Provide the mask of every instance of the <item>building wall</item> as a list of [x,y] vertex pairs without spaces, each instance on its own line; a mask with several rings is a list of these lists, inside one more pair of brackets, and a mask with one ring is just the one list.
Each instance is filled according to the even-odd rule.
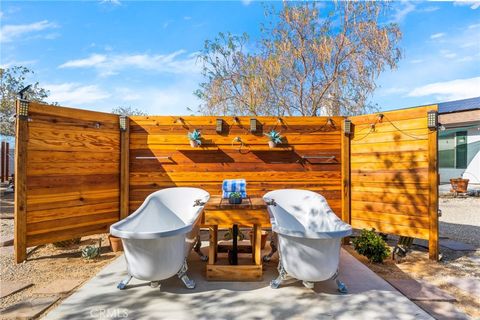
[[450,178],[455,178],[462,177],[470,180],[470,183],[480,184],[480,125],[479,127],[475,127],[467,129],[467,164],[467,169],[444,168],[440,168],[439,172],[440,174],[440,183],[449,183]]

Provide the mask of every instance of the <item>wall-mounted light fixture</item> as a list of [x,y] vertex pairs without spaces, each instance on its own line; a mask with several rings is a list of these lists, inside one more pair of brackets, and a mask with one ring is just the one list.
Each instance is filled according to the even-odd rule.
[[437,129],[438,125],[438,115],[437,111],[433,110],[431,110],[427,112],[427,127],[430,129]]
[[258,124],[257,119],[253,118],[251,118],[250,121],[250,132],[255,133],[257,130],[257,126]]
[[384,114],[378,114],[377,117],[378,122],[382,122],[384,117]]
[[[123,115],[122,114],[119,118],[119,122],[120,130],[122,131],[126,131],[127,123],[127,116]],[[99,128],[100,127],[100,123],[97,122],[96,125],[97,128]],[[98,124],[98,127],[97,126]]]
[[218,133],[222,133],[223,131],[223,119],[219,118],[217,118],[216,121],[216,132]]
[[351,133],[351,121],[349,119],[345,119],[344,122],[344,132],[346,135],[350,135]]

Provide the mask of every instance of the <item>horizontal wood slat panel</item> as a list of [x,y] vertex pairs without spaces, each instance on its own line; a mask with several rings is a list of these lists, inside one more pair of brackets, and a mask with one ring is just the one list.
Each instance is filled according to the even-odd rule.
[[436,106],[428,106],[404,110],[381,112],[384,116],[381,120],[377,114],[371,115],[350,117],[353,124],[354,134],[351,140],[351,153],[350,157],[351,171],[351,212],[352,226],[356,228],[373,228],[381,232],[428,239],[430,230],[429,207],[430,194],[429,187],[429,136],[432,132],[427,127],[427,110],[436,110]]
[[117,115],[60,107],[29,103],[29,134],[27,146],[27,214],[26,218],[27,244],[30,246],[83,236],[106,231],[108,226],[119,219],[119,146],[120,140],[119,119]]
[[[231,117],[222,117],[224,129],[222,134],[215,133],[216,117],[182,117],[182,122],[176,117],[135,117],[130,117],[130,209],[135,211],[148,194],[162,188],[178,186],[190,186],[203,188],[213,195],[221,194],[221,184],[224,179],[243,178],[247,180],[247,194],[260,196],[269,191],[282,188],[297,188],[314,190],[323,194],[330,201],[336,212],[341,213],[341,130],[342,117],[333,117],[334,127],[327,124],[328,117],[284,117],[280,123],[276,117],[255,117],[260,123],[262,132],[253,134],[249,132],[250,124],[250,117],[239,117],[237,122]],[[275,149],[269,149],[267,145],[268,139],[262,134],[272,129],[279,130],[284,138],[284,143]],[[202,130],[202,148],[196,149],[191,148],[186,133],[194,129]],[[318,160],[304,160],[304,156],[314,156],[335,157],[334,161]],[[232,140],[239,135],[244,143],[241,149],[238,143],[232,145]],[[136,157],[169,157],[169,159],[144,160]]]
[[393,234],[411,237],[423,239],[428,239],[429,235],[429,229],[421,228],[417,228],[410,226],[403,226],[391,224],[386,222],[384,223],[376,221],[355,219],[352,218],[352,227],[359,229],[363,229],[364,228],[369,229],[374,228],[375,230],[380,232]]

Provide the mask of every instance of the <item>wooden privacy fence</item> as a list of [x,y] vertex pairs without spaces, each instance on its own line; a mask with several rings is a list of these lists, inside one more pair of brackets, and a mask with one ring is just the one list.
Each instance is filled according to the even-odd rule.
[[[16,258],[18,262],[25,260],[26,247],[93,234],[106,232],[112,223],[134,211],[150,193],[163,188],[178,186],[193,186],[202,188],[213,194],[220,194],[222,180],[229,178],[246,178],[248,195],[262,195],[267,191],[283,188],[311,189],[324,195],[337,215],[357,228],[375,228],[379,231],[433,240],[430,244],[431,257],[436,259],[438,242],[436,144],[436,131],[427,130],[427,111],[437,106],[410,109],[407,113],[402,111],[384,112],[382,120],[376,115],[351,117],[353,134],[344,134],[344,117],[255,117],[257,130],[251,133],[250,126],[251,117],[208,117],[138,116],[127,118],[116,115],[19,101],[17,105],[15,224]],[[280,131],[285,142],[277,148],[269,149],[264,133],[273,129]],[[194,129],[201,130],[203,139],[201,148],[191,148],[186,134]],[[221,119],[221,131],[216,130]]]

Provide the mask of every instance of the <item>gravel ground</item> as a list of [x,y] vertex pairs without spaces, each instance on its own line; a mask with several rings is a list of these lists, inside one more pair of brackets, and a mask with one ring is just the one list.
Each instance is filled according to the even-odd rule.
[[441,237],[447,237],[459,241],[471,244],[480,247],[480,198],[468,197],[470,198],[440,198],[439,206],[442,211],[442,215],[439,220],[440,220],[439,228]]

